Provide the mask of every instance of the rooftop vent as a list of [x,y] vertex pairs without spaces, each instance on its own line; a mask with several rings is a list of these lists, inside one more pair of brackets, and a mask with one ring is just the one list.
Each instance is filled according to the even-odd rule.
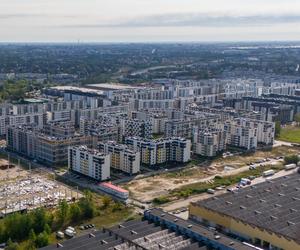
[[246,207],[244,206],[240,206],[240,209],[246,209]]
[[278,207],[283,207],[279,204],[276,204],[273,206]]
[[222,237],[219,235],[215,235],[214,239],[215,238],[217,240],[218,240]]
[[58,248],[62,248],[64,246],[60,243],[57,243],[56,247]]
[[261,214],[261,212],[257,210],[255,210],[254,213],[257,214]]
[[290,221],[287,221],[287,224],[290,226],[295,225],[295,223]]
[[273,220],[279,219],[275,216],[271,216],[269,217]]

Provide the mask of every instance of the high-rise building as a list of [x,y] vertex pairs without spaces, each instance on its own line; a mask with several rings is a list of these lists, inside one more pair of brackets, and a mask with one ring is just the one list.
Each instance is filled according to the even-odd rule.
[[98,151],[89,149],[85,146],[75,146],[73,147],[69,147],[68,152],[68,166],[70,170],[77,172],[84,175],[92,178],[98,181],[102,181],[110,179],[110,155],[101,153]]
[[98,147],[100,151],[106,154],[110,154],[110,165],[112,168],[120,170],[129,174],[135,174],[139,172],[140,172],[140,154],[138,151],[132,150],[127,146],[122,144],[118,144],[113,141],[109,141],[104,143],[99,143]]
[[126,138],[125,142],[131,149],[140,151],[141,157],[141,163],[150,166],[155,166],[161,164],[167,163],[168,162],[172,162],[185,163],[189,161],[191,156],[191,141],[183,138],[166,138],[155,140],[148,140],[144,138],[136,137]]

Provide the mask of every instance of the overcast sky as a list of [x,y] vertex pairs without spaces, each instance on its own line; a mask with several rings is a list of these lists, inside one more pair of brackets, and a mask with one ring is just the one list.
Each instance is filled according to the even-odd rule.
[[300,0],[0,0],[0,42],[75,42],[79,41],[84,42],[129,42],[178,41],[227,41],[290,40],[300,40]]

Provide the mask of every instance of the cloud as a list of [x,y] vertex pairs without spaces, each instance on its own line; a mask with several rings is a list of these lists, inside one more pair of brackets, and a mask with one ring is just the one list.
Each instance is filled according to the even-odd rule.
[[222,15],[218,15],[195,13],[181,13],[177,14],[156,15],[143,17],[137,17],[132,19],[122,20],[114,20],[108,23],[90,24],[68,25],[63,27],[86,28],[118,28],[151,27],[228,27],[255,26],[279,24],[290,23],[296,23],[300,22],[300,15],[291,14],[279,15],[254,15],[244,16]]
[[0,14],[0,19],[8,19],[23,18],[39,17],[44,16],[40,14],[25,14],[19,13],[21,14]]

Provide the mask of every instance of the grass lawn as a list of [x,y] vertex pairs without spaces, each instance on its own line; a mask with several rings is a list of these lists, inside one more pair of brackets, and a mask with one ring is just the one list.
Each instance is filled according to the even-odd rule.
[[280,140],[289,142],[294,143],[300,143],[300,127],[288,126],[283,128],[282,127],[280,134],[278,138]]

